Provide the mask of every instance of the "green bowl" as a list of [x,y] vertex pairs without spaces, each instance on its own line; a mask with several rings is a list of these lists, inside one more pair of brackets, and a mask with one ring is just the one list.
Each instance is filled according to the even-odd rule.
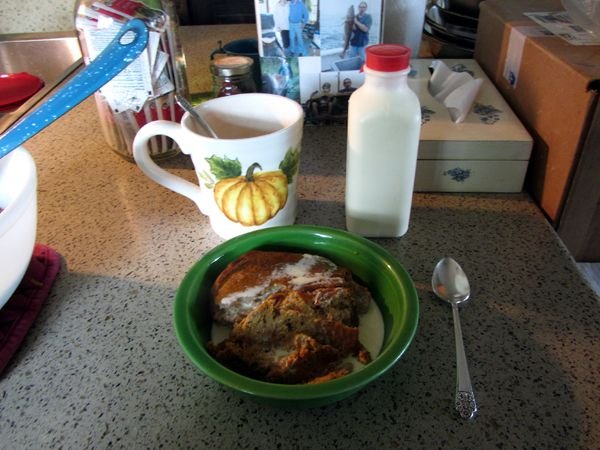
[[[230,389],[257,401],[275,406],[294,408],[322,406],[342,399],[354,393],[390,369],[400,358],[411,343],[417,328],[419,312],[418,297],[413,283],[406,271],[395,258],[382,248],[367,239],[341,230],[324,227],[295,225],[270,228],[248,233],[226,241],[204,255],[185,276],[176,294],[174,309],[174,325],[178,339],[185,353],[203,373]],[[303,385],[286,385],[259,381],[239,374],[220,364],[206,351],[206,343],[210,340],[211,328],[211,318],[209,304],[210,290],[214,280],[227,264],[253,249],[290,251],[317,254],[328,258],[337,264],[352,271],[357,281],[368,287],[383,314],[385,330],[383,347],[380,354],[370,363],[363,368],[341,378],[319,384]]]

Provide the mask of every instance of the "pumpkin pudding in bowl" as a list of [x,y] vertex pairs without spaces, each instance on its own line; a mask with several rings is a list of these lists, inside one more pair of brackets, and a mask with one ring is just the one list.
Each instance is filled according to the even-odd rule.
[[[213,334],[207,350],[220,362],[235,371],[262,380],[288,384],[321,382],[341,377],[352,372],[354,366],[347,358],[354,357],[361,365],[371,362],[371,353],[361,342],[359,336],[359,317],[376,307],[368,290],[353,280],[351,272],[318,255],[286,252],[251,251],[231,263],[217,278],[212,289]],[[384,328],[380,319],[379,330]],[[378,352],[378,346],[373,349]]]

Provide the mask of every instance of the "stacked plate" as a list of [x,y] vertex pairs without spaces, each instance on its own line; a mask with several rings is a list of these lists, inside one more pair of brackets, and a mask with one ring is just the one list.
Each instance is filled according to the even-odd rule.
[[477,29],[480,0],[435,0],[427,7],[423,33],[429,43],[433,56],[437,58],[473,58]]

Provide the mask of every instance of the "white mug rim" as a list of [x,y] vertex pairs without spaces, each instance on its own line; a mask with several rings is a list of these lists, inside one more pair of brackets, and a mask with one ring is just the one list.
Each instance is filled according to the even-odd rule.
[[[210,102],[225,102],[236,101],[231,99],[238,96],[248,96],[259,97],[284,104],[296,110],[298,114],[296,119],[287,125],[275,131],[257,136],[241,138],[219,138],[217,139],[226,142],[234,142],[258,140],[263,139],[268,136],[274,136],[278,134],[284,133],[288,130],[296,126],[300,122],[303,126],[304,116],[304,111],[299,103],[286,97],[278,95],[265,93],[245,93],[234,96],[219,97],[208,100],[193,107],[197,110],[203,108],[204,105]],[[208,139],[214,142],[215,138],[200,133],[188,125],[193,121],[189,112],[185,112],[180,121],[181,128],[194,135],[195,138]],[[202,127],[198,124],[197,128]]]

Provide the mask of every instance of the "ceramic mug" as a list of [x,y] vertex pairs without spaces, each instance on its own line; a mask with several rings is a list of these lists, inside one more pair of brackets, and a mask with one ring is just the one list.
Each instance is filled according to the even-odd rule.
[[[181,123],[166,121],[153,121],[141,128],[134,139],[133,152],[136,163],[145,174],[156,182],[194,201],[202,213],[208,216],[213,230],[221,237],[226,239],[254,230],[274,226],[293,224],[296,218],[297,202],[297,185],[303,124],[303,110],[299,104],[285,97],[260,93],[250,93],[212,99],[195,107],[196,111],[208,122],[219,138],[212,138],[187,112],[182,118]],[[190,155],[200,184],[192,183],[161,168],[150,157],[150,138],[160,135],[168,136],[176,141],[184,154]]]

